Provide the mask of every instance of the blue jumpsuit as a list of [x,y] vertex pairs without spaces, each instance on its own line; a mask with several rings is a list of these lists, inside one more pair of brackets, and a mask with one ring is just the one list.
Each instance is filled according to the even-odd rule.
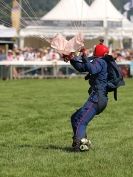
[[90,96],[89,97],[85,104],[79,109],[71,116],[71,122],[75,139],[81,140],[81,139],[86,137],[86,128],[89,122],[93,119],[95,115],[100,113],[104,110],[107,105],[108,100],[106,88],[107,88],[107,63],[101,58],[93,58],[95,57],[84,58],[80,56],[73,58],[70,62],[71,64],[77,71],[82,72],[88,72],[89,74],[87,75],[89,82],[90,86],[89,91],[88,90]]

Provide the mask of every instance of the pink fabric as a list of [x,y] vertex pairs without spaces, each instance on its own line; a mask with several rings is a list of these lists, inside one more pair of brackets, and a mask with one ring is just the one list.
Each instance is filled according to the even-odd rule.
[[51,47],[55,49],[60,53],[63,54],[68,55],[72,52],[75,52],[81,49],[84,45],[83,41],[84,43],[84,41],[82,33],[77,33],[79,34],[75,35],[72,39],[68,40],[63,36],[61,34],[57,34],[51,41]]

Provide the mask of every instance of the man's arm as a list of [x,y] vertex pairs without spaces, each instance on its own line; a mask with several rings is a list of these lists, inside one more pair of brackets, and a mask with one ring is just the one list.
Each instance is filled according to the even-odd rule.
[[84,62],[82,61],[82,57],[80,56],[76,57],[74,57],[74,58],[70,60],[71,65],[78,71],[81,72],[86,72]]
[[98,59],[94,60],[92,58],[92,60],[85,57],[77,56],[79,57],[75,57],[71,60],[70,61],[71,64],[77,71],[82,72],[89,72],[91,74],[95,74],[99,73],[102,69],[102,60],[100,59],[96,60]]

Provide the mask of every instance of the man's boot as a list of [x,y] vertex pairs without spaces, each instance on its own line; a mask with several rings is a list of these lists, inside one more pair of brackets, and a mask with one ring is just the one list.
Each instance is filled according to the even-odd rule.
[[88,151],[90,149],[91,145],[91,141],[89,140],[86,139],[88,138],[82,138],[81,140],[74,138],[73,137],[73,141],[72,146],[74,151],[77,152]]

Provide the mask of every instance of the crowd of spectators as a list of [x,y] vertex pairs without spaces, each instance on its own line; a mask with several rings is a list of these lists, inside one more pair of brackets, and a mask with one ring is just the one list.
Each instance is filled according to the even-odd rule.
[[9,61],[13,60],[20,61],[45,61],[56,60],[60,60],[61,57],[59,53],[58,53],[53,49],[49,48],[45,48],[37,49],[26,47],[27,48],[19,49],[10,50],[8,51],[7,60]]
[[114,59],[115,57],[117,62],[128,61],[133,61],[133,50],[129,49],[115,49],[117,50],[112,50],[111,54],[114,56]]
[[[61,55],[53,49],[49,48],[50,47],[44,48],[36,49],[28,47],[26,47],[22,49],[16,48],[15,48],[12,50],[8,50],[7,58],[6,59],[5,52],[4,54],[0,48],[0,61],[5,59],[9,61],[15,60],[18,61],[46,61],[57,60],[61,60]],[[111,54],[115,57],[118,62],[126,61],[130,61],[133,60],[133,50],[129,49],[115,49],[117,50],[112,50]],[[89,49],[88,52],[88,56],[91,56],[93,54],[93,50],[91,49]]]
[[[26,47],[22,49],[16,48],[15,48],[12,50],[8,50],[7,55],[5,54],[4,49],[1,49],[0,47],[0,61],[6,60],[11,61],[22,61],[20,62],[27,61],[45,61],[43,62],[50,61],[57,61],[62,60],[62,58],[60,54],[53,49],[48,47],[46,48],[35,49],[30,47]],[[115,49],[117,50],[113,50],[109,53],[116,59],[116,61],[121,63],[127,61],[133,61],[133,50],[129,49]],[[129,66],[125,64],[120,66],[124,77],[128,77],[129,75]],[[88,56],[92,56],[93,54],[93,49],[88,49]]]

